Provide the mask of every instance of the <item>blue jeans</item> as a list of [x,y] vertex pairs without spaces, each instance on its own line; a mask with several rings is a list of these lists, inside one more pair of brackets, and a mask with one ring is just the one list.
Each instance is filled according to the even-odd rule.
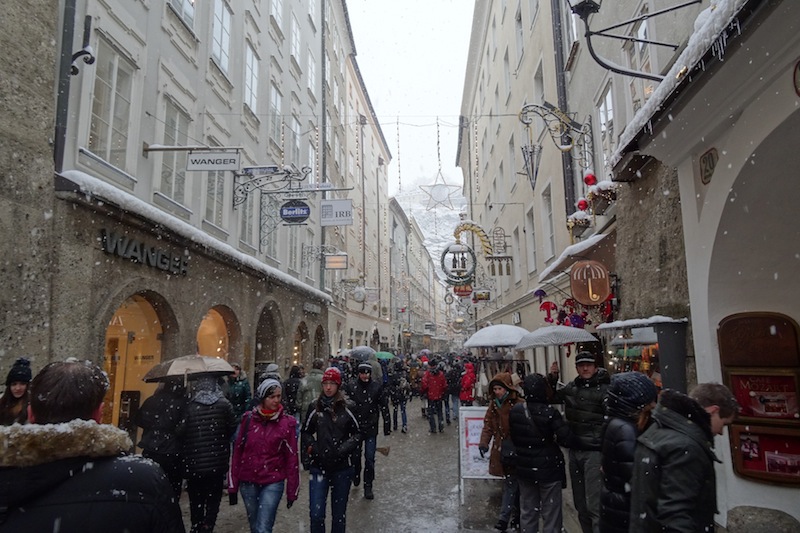
[[504,479],[501,506],[499,517],[499,519],[507,523],[513,518],[515,517],[518,506],[518,493],[519,489],[516,475],[505,475]]
[[452,415],[452,420],[456,423],[459,419],[459,404],[460,406],[459,394],[450,394],[450,404]]
[[443,424],[442,401],[441,399],[438,400],[428,400],[428,405],[427,412],[430,428],[431,433],[436,432],[436,424],[434,420],[434,413],[438,418],[438,425],[440,432],[443,428]]
[[398,407],[400,411],[402,423],[402,427],[407,427],[407,423],[406,400],[404,399],[401,401],[396,402],[398,403],[393,402],[393,422],[394,428],[396,431],[398,424]]
[[331,533],[344,533],[346,529],[346,513],[351,481],[353,474],[353,468],[349,467],[335,472],[325,473],[318,469],[312,468],[309,473],[310,533],[325,533],[325,515],[327,503],[327,499],[329,488],[331,493],[331,506],[332,522]]
[[[377,436],[365,437],[363,441],[362,441],[364,461],[363,480],[365,485],[371,485],[375,477],[375,458],[377,443]],[[357,468],[361,469],[360,453]]]
[[266,485],[246,482],[241,482],[239,488],[246,510],[251,533],[272,533],[274,523],[278,506],[281,500],[285,485],[284,481],[274,483]]

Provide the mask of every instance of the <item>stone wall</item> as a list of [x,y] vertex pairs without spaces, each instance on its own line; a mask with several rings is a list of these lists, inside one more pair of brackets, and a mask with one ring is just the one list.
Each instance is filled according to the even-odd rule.
[[[676,170],[659,164],[635,181],[620,183],[616,210],[617,220],[616,272],[620,278],[620,309],[616,319],[621,320],[662,315],[674,318],[691,318],[689,300],[680,196]],[[687,381],[690,387],[696,382],[696,375],[690,322],[687,338]]]
[[2,30],[0,36],[0,90],[0,373],[3,379],[16,357],[27,356],[32,360],[33,371],[39,371],[50,349],[49,313],[51,282],[53,207],[53,155],[51,143],[54,132],[55,108],[55,82],[57,58],[57,23],[59,2],[55,0],[32,2],[21,0],[5,0],[2,7]]

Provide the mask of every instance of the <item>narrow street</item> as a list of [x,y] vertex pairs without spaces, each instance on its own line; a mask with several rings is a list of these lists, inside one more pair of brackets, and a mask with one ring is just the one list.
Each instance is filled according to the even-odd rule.
[[[371,501],[364,499],[362,486],[352,488],[347,513],[347,530],[356,533],[385,533],[450,532],[467,531],[481,533],[493,532],[500,503],[501,488],[497,480],[466,480],[464,505],[460,505],[459,492],[458,451],[459,442],[458,427],[455,423],[446,427],[443,434],[430,434],[427,420],[421,417],[420,400],[415,400],[408,405],[409,432],[405,435],[398,431],[386,437],[381,434],[378,439],[378,447],[391,447],[388,457],[378,453],[376,459],[375,499]],[[274,529],[276,533],[309,532],[308,473],[301,470],[300,496],[293,507],[287,510],[285,496],[279,509]],[[239,505],[229,506],[227,496],[223,498],[215,532],[224,533],[249,533],[244,505],[239,499]],[[567,533],[576,533],[580,531],[573,516],[570,491],[564,490],[564,526]],[[188,497],[184,491],[181,501],[185,524],[189,530]],[[330,522],[330,508],[328,503],[328,529]]]

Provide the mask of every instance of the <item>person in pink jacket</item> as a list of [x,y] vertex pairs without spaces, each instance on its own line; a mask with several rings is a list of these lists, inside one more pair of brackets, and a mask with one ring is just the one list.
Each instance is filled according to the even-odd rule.
[[245,505],[251,533],[271,533],[279,504],[285,488],[287,499],[287,509],[291,507],[298,497],[299,481],[299,465],[297,443],[297,422],[294,416],[286,414],[281,403],[281,385],[277,380],[269,378],[261,383],[256,392],[259,404],[243,416],[234,442],[228,484],[228,491],[233,505],[236,501],[236,493],[240,492]]

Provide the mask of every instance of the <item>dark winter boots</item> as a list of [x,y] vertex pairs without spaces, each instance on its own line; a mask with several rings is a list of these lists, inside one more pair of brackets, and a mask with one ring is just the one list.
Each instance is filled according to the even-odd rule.
[[372,489],[372,485],[370,484],[365,484],[364,487],[364,495],[365,499],[372,500],[374,499],[374,495]]

